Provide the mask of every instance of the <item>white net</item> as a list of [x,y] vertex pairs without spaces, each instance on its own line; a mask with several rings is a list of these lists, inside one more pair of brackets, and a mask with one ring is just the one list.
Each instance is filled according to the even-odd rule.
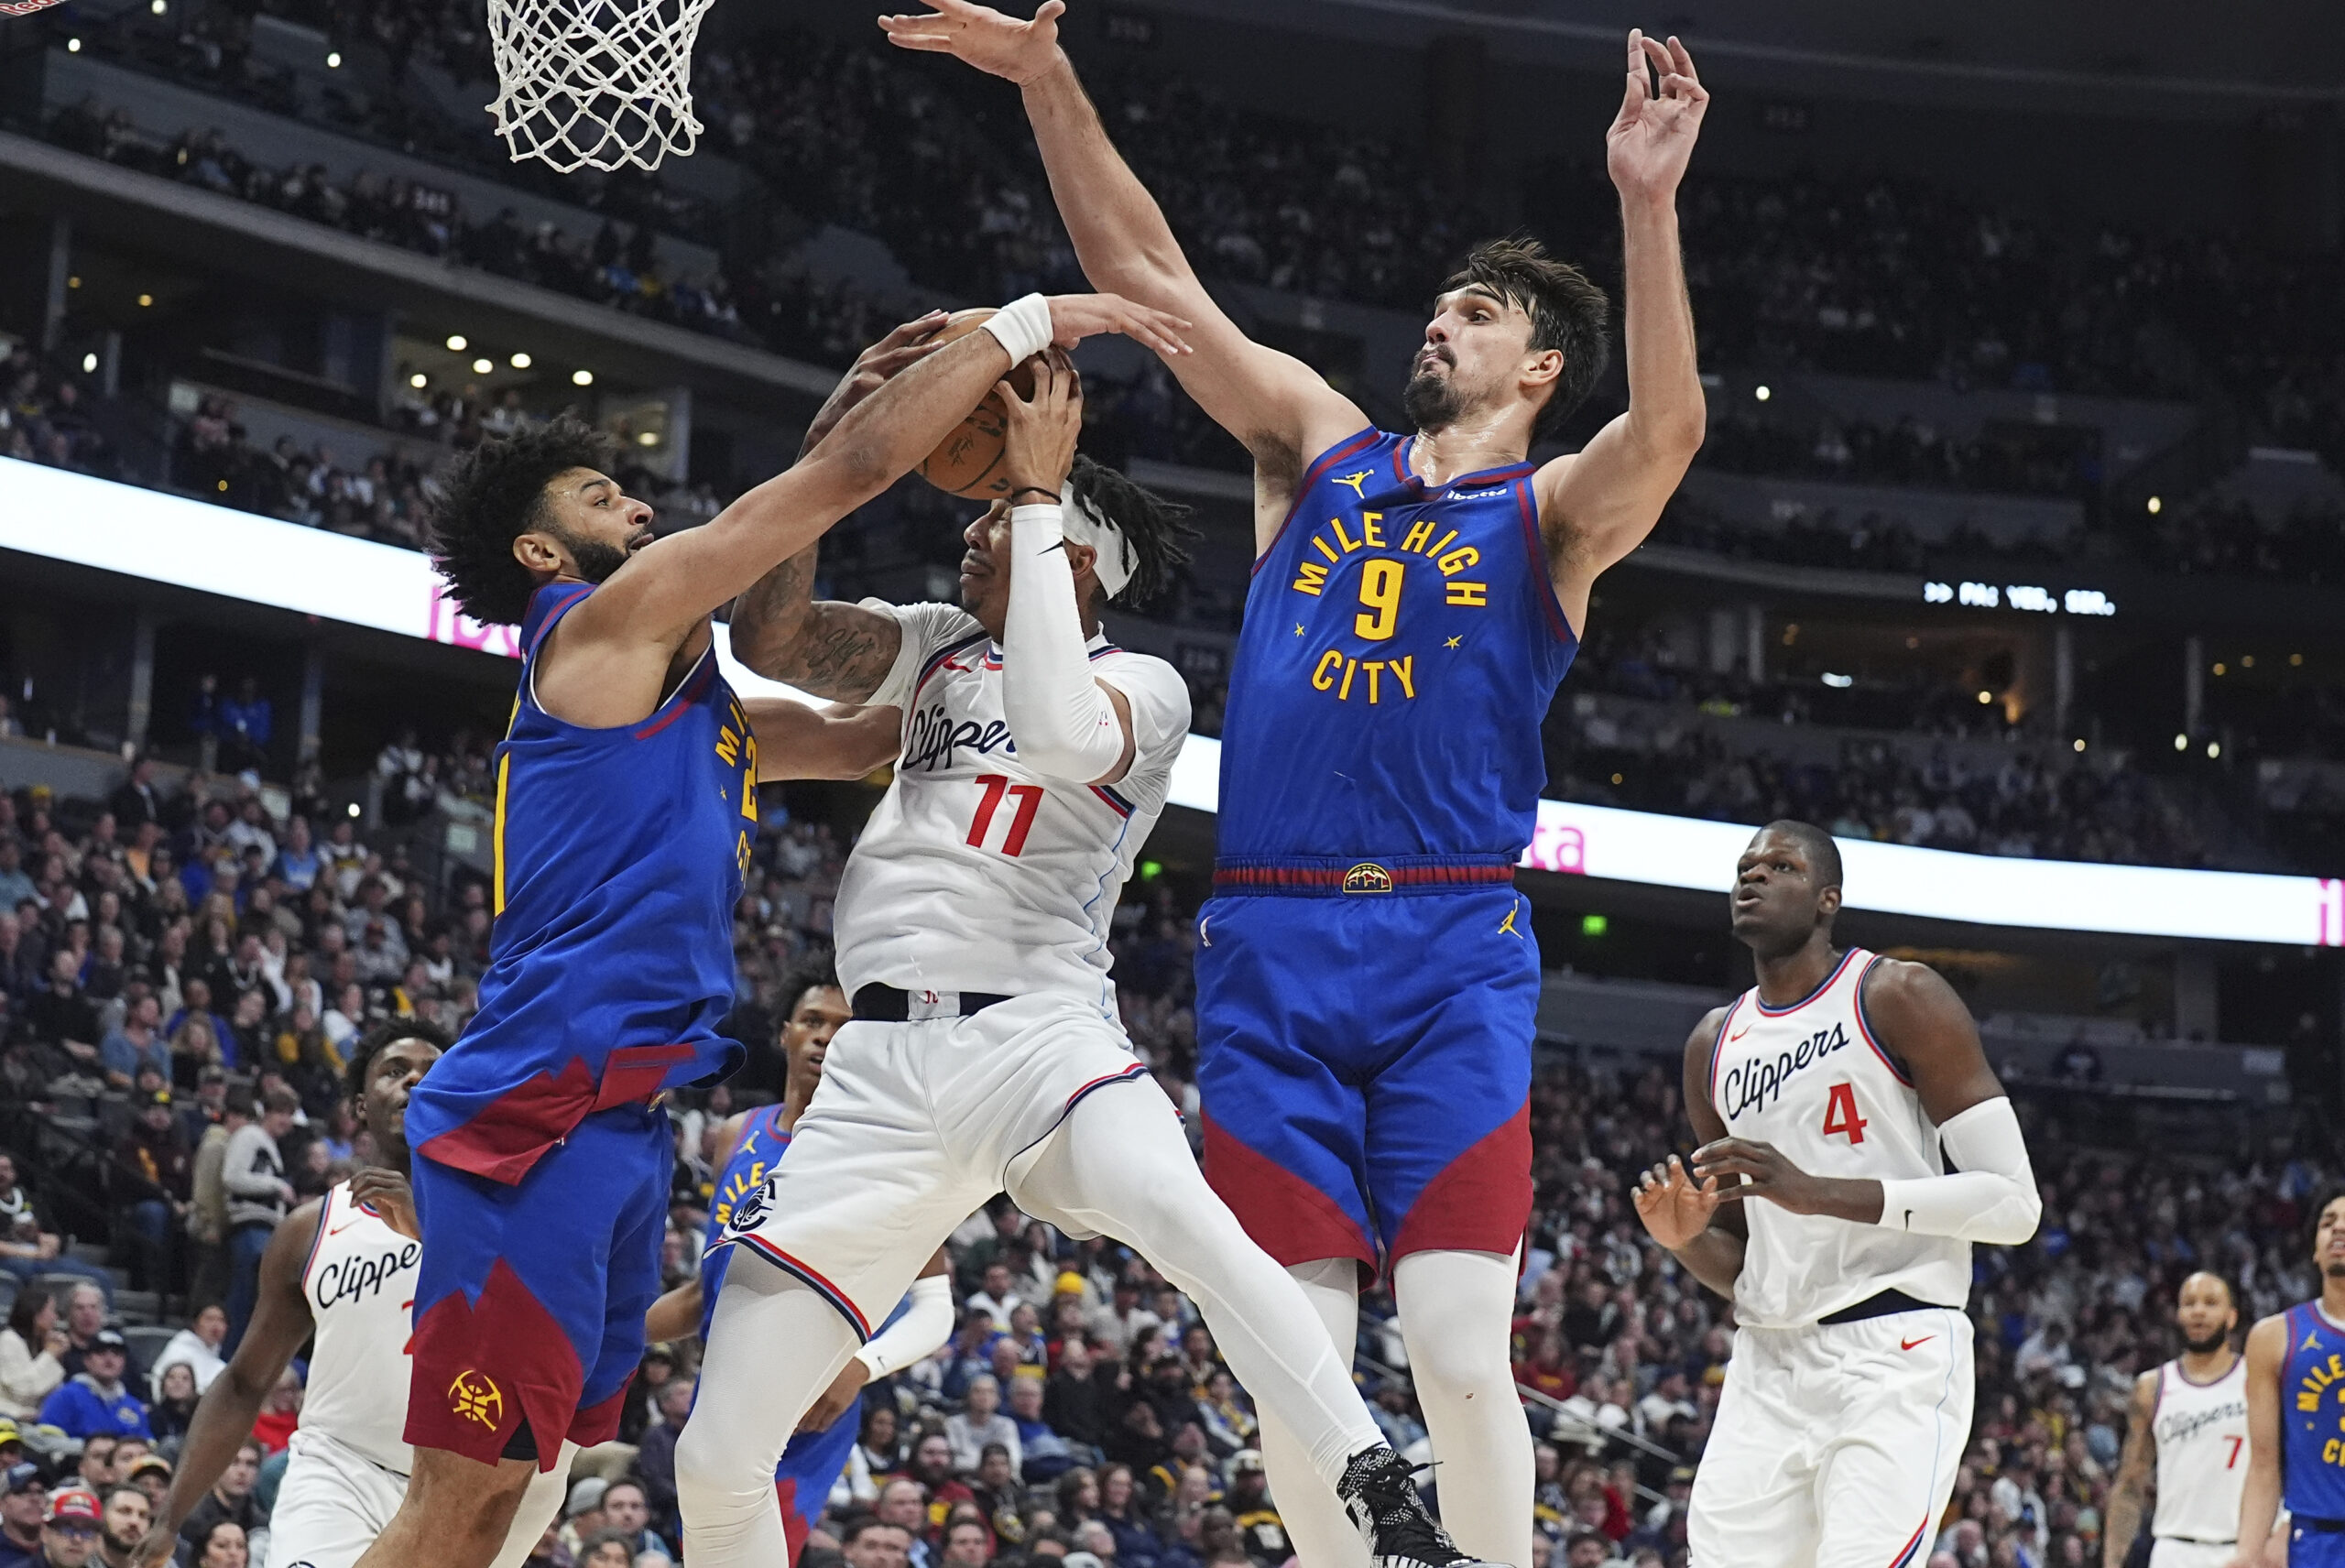
[[609,170],[629,166],[654,170],[667,154],[690,155],[703,128],[693,114],[690,89],[691,52],[699,25],[713,0],[486,0],[498,93],[488,107],[515,162],[536,157],[562,173],[587,167]]

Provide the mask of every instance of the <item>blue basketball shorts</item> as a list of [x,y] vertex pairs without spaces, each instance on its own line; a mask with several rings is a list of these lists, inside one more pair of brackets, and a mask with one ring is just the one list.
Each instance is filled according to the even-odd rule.
[[1259,1245],[1285,1266],[1340,1257],[1386,1269],[1406,1254],[1432,1249],[1512,1253],[1527,1227],[1532,1199],[1528,1097],[1540,973],[1527,900],[1504,883],[1488,887],[1324,897],[1249,893],[1212,898],[1198,920],[1196,1019],[1206,1177]]
[[[2286,1558],[2290,1568],[2345,1568],[2345,1530],[2310,1526],[2291,1521]],[[2322,1520],[2320,1524],[2327,1525],[2333,1521]]]
[[614,1437],[628,1386],[645,1348],[643,1316],[658,1296],[674,1144],[667,1112],[638,1102],[589,1115],[536,1160],[519,1181],[508,1185],[416,1155],[411,1178],[423,1239],[410,1343],[413,1361],[406,1436],[413,1445],[453,1452],[484,1463],[534,1454],[542,1470],[555,1464],[563,1438],[589,1446]]

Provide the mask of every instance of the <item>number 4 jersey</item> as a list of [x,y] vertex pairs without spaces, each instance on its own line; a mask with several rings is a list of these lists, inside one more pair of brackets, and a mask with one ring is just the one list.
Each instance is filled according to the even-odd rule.
[[[1753,988],[1733,1002],[1721,1024],[1709,1065],[1709,1099],[1731,1137],[1768,1143],[1809,1174],[1837,1179],[1911,1179],[1944,1173],[1937,1134],[1908,1077],[1869,1027],[1861,989],[1880,957],[1852,947],[1815,993],[1787,1008],[1770,1008]],[[1762,1199],[1743,1204],[1750,1239],[1734,1296],[1738,1321],[1758,1328],[1802,1326],[1893,1289],[1924,1302],[1959,1308],[1966,1302],[1971,1272],[1969,1243],[1830,1217],[1795,1214]]]
[[1185,683],[1171,664],[1093,637],[1087,648],[1094,675],[1123,695],[1130,706],[1136,752],[1127,775],[1112,786],[1048,778],[1023,765],[1003,715],[1001,650],[968,613],[946,604],[890,605],[870,599],[862,607],[894,617],[902,631],[899,659],[868,702],[903,709],[902,746],[894,779],[848,860],[835,905],[836,966],[849,995],[873,982],[911,991],[1056,994],[1077,997],[1113,1018],[1116,1008],[1107,942],[1120,888],[1162,811],[1190,716]]

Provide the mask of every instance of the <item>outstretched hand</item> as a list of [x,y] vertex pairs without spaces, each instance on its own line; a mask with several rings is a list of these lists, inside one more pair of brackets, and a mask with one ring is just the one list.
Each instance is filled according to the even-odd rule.
[[1689,52],[1675,36],[1662,43],[1634,29],[1629,34],[1626,91],[1620,112],[1607,134],[1607,169],[1622,196],[1672,196],[1685,174],[1710,95],[1700,82]]
[[1697,1183],[1676,1155],[1672,1155],[1665,1163],[1653,1166],[1641,1175],[1633,1195],[1634,1207],[1647,1230],[1661,1246],[1673,1251],[1687,1246],[1707,1228],[1722,1199],[1715,1175]]
[[1022,85],[1045,72],[1060,57],[1057,38],[1057,20],[1065,9],[1063,0],[1045,0],[1031,21],[1021,21],[971,0],[924,0],[933,8],[924,14],[882,16],[878,24],[897,47],[922,51],[948,53],[978,69]]
[[949,321],[945,311],[934,310],[921,317],[900,324],[863,350],[818,411],[802,444],[801,455],[812,451],[850,409],[870,396],[893,376],[942,347],[935,335]]
[[1032,397],[1021,397],[1008,379],[996,385],[1006,411],[1005,468],[1013,506],[1022,492],[1038,489],[1061,495],[1071,470],[1082,425],[1083,401],[1079,375],[1063,349],[1054,347],[1033,362]]
[[1086,337],[1108,332],[1128,336],[1162,355],[1170,356],[1194,352],[1179,334],[1194,323],[1162,310],[1140,305],[1114,293],[1051,296],[1049,300],[1054,343],[1070,350]]

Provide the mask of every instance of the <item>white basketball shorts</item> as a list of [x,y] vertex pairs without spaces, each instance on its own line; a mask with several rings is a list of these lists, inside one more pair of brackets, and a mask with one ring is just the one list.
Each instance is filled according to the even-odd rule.
[[1689,1568],[1922,1568],[1928,1557],[1969,1439],[1974,1394],[1971,1325],[1960,1311],[1936,1308],[1895,1313],[1840,1325],[1737,1330],[1715,1425],[1697,1470],[1688,1516]]
[[[267,1568],[351,1568],[390,1521],[406,1492],[406,1477],[380,1467],[322,1431],[300,1429],[289,1436],[288,1463],[270,1519]],[[561,1508],[576,1445],[568,1444],[553,1470],[533,1475],[493,1568],[519,1568]]]
[[2148,1568],[2225,1568],[2236,1554],[2236,1547],[2230,1543],[2216,1544],[2187,1541],[2176,1538],[2157,1538],[2153,1541]]
[[731,1245],[780,1267],[827,1297],[862,1340],[868,1337],[954,1226],[999,1192],[1017,1197],[1020,1178],[1075,1104],[1093,1092],[1148,1078],[1118,1022],[1074,998],[1039,994],[998,1003],[973,1015],[905,1022],[851,1021],[837,1033],[826,1053],[820,1084],[767,1187],[736,1203],[720,1246]]

